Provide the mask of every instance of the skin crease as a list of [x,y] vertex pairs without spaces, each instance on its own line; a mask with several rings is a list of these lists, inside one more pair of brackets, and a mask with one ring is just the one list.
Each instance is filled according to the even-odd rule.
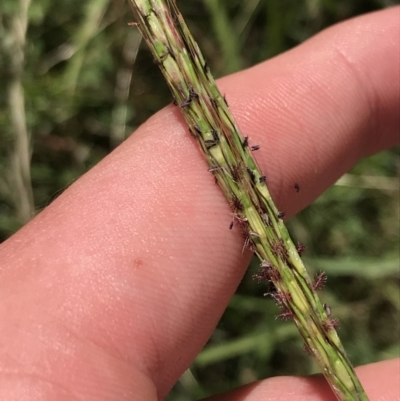
[[[229,231],[230,209],[212,177],[177,108],[170,105],[148,120],[128,140],[75,183],[28,224],[0,246],[0,399],[9,401],[58,400],[112,401],[117,400],[154,401],[163,399],[206,342],[245,272],[251,255],[242,252],[243,240],[238,230]],[[219,84],[244,134],[261,147],[256,156],[279,208],[292,216],[312,201],[361,158],[396,145],[399,141],[400,7],[395,7],[346,22],[328,29],[297,48],[269,61],[221,80]],[[214,396],[211,401],[294,400],[333,401],[333,396],[322,377],[307,378],[281,377],[259,382],[225,395]],[[359,374],[372,401],[399,400],[400,364],[398,359],[360,367]],[[300,183],[300,193],[295,193],[294,182]]]

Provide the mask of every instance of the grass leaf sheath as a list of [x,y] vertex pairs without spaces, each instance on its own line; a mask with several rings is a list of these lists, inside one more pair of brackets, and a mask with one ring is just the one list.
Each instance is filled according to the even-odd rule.
[[331,315],[330,308],[321,302],[316,292],[326,279],[321,274],[311,281],[300,257],[302,247],[294,245],[282,220],[284,213],[278,211],[271,197],[266,184],[266,178],[262,173],[252,155],[257,146],[250,146],[246,137],[242,136],[229,110],[226,100],[219,92],[208,66],[173,0],[128,0],[138,20],[138,26],[151,50],[173,94],[176,105],[180,108],[192,134],[198,141],[209,165],[209,170],[215,177],[230,205],[234,215],[231,227],[236,226],[243,232],[245,246],[256,253],[261,262],[261,270],[257,278],[273,284],[273,289],[270,294],[281,309],[280,317],[293,319],[305,342],[305,348],[316,360],[339,400],[368,400],[340,341],[335,329],[337,322]]

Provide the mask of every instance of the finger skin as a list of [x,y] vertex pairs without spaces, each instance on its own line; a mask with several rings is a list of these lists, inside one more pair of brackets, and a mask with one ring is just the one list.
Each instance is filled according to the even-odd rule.
[[[157,400],[163,397],[206,342],[245,271],[250,255],[242,252],[243,241],[239,232],[228,228],[231,219],[229,207],[213,179],[177,108],[170,105],[147,122],[126,142],[73,185],[32,221],[0,247],[0,297],[0,400]],[[399,93],[399,9],[392,9],[362,17],[329,29],[296,49],[263,64],[221,80],[219,84],[240,126],[252,143],[262,145],[257,157],[279,209],[293,215],[310,202],[362,157],[398,143]],[[298,195],[292,188],[295,181],[302,187]]]
[[[209,398],[203,401],[285,401],[289,400],[304,401],[337,401],[327,382],[321,375],[307,377],[278,377],[257,382],[226,393],[222,395],[217,395]],[[371,401],[400,401],[400,358],[387,361],[371,364],[357,368],[357,373],[361,381],[369,396]]]

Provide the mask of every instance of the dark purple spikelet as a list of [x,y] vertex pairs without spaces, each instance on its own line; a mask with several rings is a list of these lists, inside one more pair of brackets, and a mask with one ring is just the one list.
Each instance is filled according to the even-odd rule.
[[194,128],[199,135],[203,134],[202,133],[201,129],[198,127],[200,126],[194,125]]
[[325,272],[321,271],[314,277],[314,282],[313,280],[312,288],[316,291],[320,290],[324,287],[327,280],[327,277]]
[[261,149],[260,148],[260,146],[258,145],[253,145],[252,147],[251,145],[251,150],[254,151]]
[[254,252],[256,249],[250,234],[245,232],[243,232],[244,244],[243,243],[242,254],[246,248],[247,249],[252,252]]
[[270,274],[270,280],[275,283],[276,283],[282,280],[282,278],[281,274],[278,269],[274,268],[273,268]]
[[296,183],[295,182],[294,187],[297,193],[300,191],[300,187],[298,183]]
[[306,250],[306,246],[302,245],[304,244],[298,243],[296,247],[297,253],[298,251],[299,256],[302,256],[303,252]]
[[284,243],[282,239],[274,241],[271,245],[271,249],[275,256],[282,259],[288,259],[288,253]]
[[191,86],[189,89],[189,96],[191,100],[195,99],[199,99],[199,94],[195,92],[194,88]]
[[[258,273],[253,275],[253,278],[259,282],[267,283],[269,287],[267,292],[263,295],[265,296],[277,293],[278,290],[275,284],[279,283],[281,280],[281,274],[273,265],[268,262],[263,262],[261,265],[261,271]],[[288,295],[284,299],[289,300],[290,299]]]
[[233,214],[233,218],[234,224],[235,224],[239,225],[242,232],[243,238],[245,238],[249,236],[248,232],[249,228],[249,224],[246,218],[244,218],[235,213]]
[[254,274],[252,277],[253,279],[260,283],[263,282],[269,282],[269,277],[268,273],[262,270],[258,273]]
[[243,148],[247,147],[248,145],[248,136],[245,136],[242,143]]
[[286,213],[282,211],[278,211],[277,217],[281,219],[286,215]]
[[281,313],[276,316],[276,319],[285,320],[290,320],[294,318],[294,313],[291,311],[287,310],[287,311]]
[[215,98],[211,97],[209,97],[210,102],[214,109],[217,109],[218,108],[218,104]]
[[[189,90],[188,98],[181,103],[179,105],[180,108],[183,108],[188,106],[192,103],[193,99],[198,99],[199,97],[199,96],[195,91],[193,87],[190,87]],[[167,53],[172,55],[172,53],[170,49]]]
[[232,230],[234,223],[233,219],[229,226],[229,230]]
[[209,149],[217,145],[217,142],[213,141],[215,140],[211,140],[207,139],[209,140],[204,140],[204,144],[205,144],[207,149]]
[[273,270],[273,266],[270,262],[266,261],[263,261],[260,266],[261,267],[261,271],[258,273],[253,275],[253,278],[259,282],[266,281],[264,282],[269,282],[271,279],[271,273]]
[[325,320],[322,327],[325,332],[329,332],[329,331],[338,329],[340,325],[339,320],[336,318],[329,317],[327,320]]
[[242,170],[241,164],[239,163],[233,166],[231,170],[231,173],[233,180],[237,182],[240,181]]
[[271,292],[269,295],[273,298],[277,306],[278,306],[281,308],[287,308],[286,305],[290,302],[292,298],[290,293],[286,292],[278,291],[274,291],[276,292]]
[[272,281],[267,281],[267,292],[264,293],[263,296],[269,296],[271,297],[278,292],[278,291],[275,285]]
[[288,303],[292,301],[292,296],[290,292],[281,292],[282,296],[282,300],[283,298],[285,302]]
[[332,311],[330,307],[330,306],[325,303],[324,302],[323,307],[326,313],[327,317],[323,324],[323,328],[325,331],[325,332],[336,329],[339,327],[339,320],[335,318],[332,317]]
[[259,178],[259,182],[261,183],[265,183],[266,181],[266,176],[265,175],[261,175]]
[[239,211],[243,211],[243,205],[239,198],[234,194],[232,194],[231,200],[231,204],[232,208],[235,212]]
[[274,290],[269,290],[266,294],[265,292],[264,296],[269,296],[274,300],[275,304],[281,308],[282,308],[282,304],[279,294],[275,287]]
[[222,169],[218,166],[211,166],[213,167],[209,167],[208,170],[209,172],[214,173]]
[[332,328],[336,330],[340,327],[340,324],[339,319],[335,318],[331,318],[330,321]]
[[190,98],[188,98],[179,104],[179,107],[182,108],[186,107],[190,105],[192,101],[192,98],[188,97]]
[[256,178],[255,175],[254,171],[248,167],[246,168],[248,173],[250,177],[252,182],[255,183]]

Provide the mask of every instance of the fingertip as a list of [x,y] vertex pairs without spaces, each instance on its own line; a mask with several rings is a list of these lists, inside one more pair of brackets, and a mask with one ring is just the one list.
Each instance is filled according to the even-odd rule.
[[[216,395],[206,399],[209,401],[285,401],[289,400],[296,401],[337,401],[337,398],[329,387],[328,383],[322,375],[316,375],[307,377],[275,377],[250,384],[221,395]],[[400,359],[395,359],[366,365],[356,368],[356,372],[361,382],[370,401],[398,401],[400,397]]]
[[[223,79],[220,83],[223,92],[227,93],[230,104],[244,135],[249,135],[251,142],[262,146],[256,155],[274,199],[280,208],[286,211],[289,217],[301,210],[325,190],[362,158],[397,144],[399,140],[400,86],[400,42],[393,39],[400,30],[398,14],[400,7],[365,15],[329,28],[293,50],[245,71]],[[297,182],[302,190],[296,195],[293,188]]]

